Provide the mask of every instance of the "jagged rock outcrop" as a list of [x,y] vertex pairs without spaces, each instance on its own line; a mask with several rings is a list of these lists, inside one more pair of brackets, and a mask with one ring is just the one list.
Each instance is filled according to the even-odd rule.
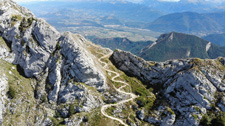
[[[38,103],[32,103],[38,106],[39,102],[45,104],[49,101],[52,105],[47,105],[43,108],[38,108],[40,116],[36,116],[37,125],[47,125],[52,123],[48,117],[54,116],[53,111],[58,111],[67,118],[69,111],[69,105],[74,104],[73,110],[79,112],[88,112],[95,108],[100,107],[103,103],[101,92],[103,92],[107,89],[105,73],[98,68],[102,65],[97,60],[90,50],[94,45],[81,36],[67,32],[60,34],[55,28],[48,24],[45,20],[36,18],[28,9],[19,6],[14,2],[10,0],[0,0],[0,58],[16,65],[19,72],[29,78],[34,78],[38,81],[30,86],[34,87],[35,96]],[[4,111],[4,99],[3,94],[7,94],[5,90],[8,90],[8,84],[0,84],[1,97],[0,106],[0,122],[4,121],[4,117],[1,116]],[[47,110],[49,113],[44,116],[42,116]],[[66,106],[65,109],[59,106]],[[75,104],[78,100],[80,104]]]
[[[216,109],[223,113],[224,109],[224,100],[225,96],[223,92],[224,92],[225,83],[224,79],[225,75],[224,58],[220,58],[213,60],[190,59],[176,60],[172,60],[164,62],[149,62],[127,52],[116,50],[111,57],[111,60],[117,68],[123,71],[127,74],[138,78],[144,82],[148,87],[153,87],[157,95],[157,100],[162,104],[163,98],[167,104],[159,106],[155,111],[157,113],[152,113],[153,117],[146,117],[144,120],[150,123],[161,125],[199,125],[200,121],[205,114],[213,109]],[[172,112],[173,110],[175,115],[167,118],[162,119],[162,114],[169,110],[160,108],[170,107]],[[139,118],[144,113],[140,113]],[[168,122],[167,124],[164,122]]]
[[91,55],[86,48],[90,43],[80,35],[73,35],[72,33],[66,32],[61,37],[58,44],[56,45],[58,46],[56,52],[55,50],[54,56],[50,59],[50,63],[49,67],[50,71],[49,73],[48,80],[53,89],[50,93],[49,98],[50,101],[54,101],[56,102],[58,98],[58,94],[59,94],[65,90],[67,85],[70,80],[77,82],[81,82],[86,84],[89,86],[95,87],[98,91],[102,91],[106,89],[107,87],[105,84],[105,78],[103,74],[99,72],[95,66],[96,66],[96,62],[92,59]]
[[2,37],[0,37],[0,44],[1,42],[0,47],[0,59],[3,59],[8,62],[12,63],[14,61],[15,57],[16,56],[12,53],[10,53],[10,49],[11,50],[7,45]]
[[137,76],[139,79],[148,84],[151,84],[151,86],[157,86],[158,88],[158,85],[166,81],[170,78],[176,74],[181,71],[188,70],[193,65],[189,64],[188,63],[188,62],[184,60],[174,60],[168,61],[164,63],[151,62],[147,62],[144,60],[130,53],[126,52],[122,52],[118,50],[116,50],[111,57],[111,61],[121,70],[123,70],[127,74],[131,76]]
[[[56,95],[59,91],[60,83],[65,84],[71,79],[73,79],[78,82],[82,82],[90,86],[96,87],[99,90],[103,90],[106,88],[104,84],[105,76],[101,73],[99,73],[95,66],[94,62],[88,51],[86,51],[87,41],[83,37],[74,35],[71,33],[65,33],[61,35],[57,30],[42,19],[38,19],[28,10],[24,8],[20,7],[11,1],[7,2],[3,0],[1,3],[3,4],[1,19],[1,23],[0,26],[1,36],[6,40],[8,45],[11,45],[12,54],[15,54],[14,64],[19,64],[23,68],[24,72],[27,77],[34,77],[39,78],[41,72],[45,72],[47,68],[52,70],[49,73],[49,82],[56,88],[58,88],[53,91]],[[57,58],[61,58],[61,62],[57,64],[54,55],[58,50]],[[57,98],[49,98],[56,100]],[[54,86],[55,82],[57,84]]]
[[62,56],[63,54],[63,60],[65,65],[63,69],[64,71],[68,71],[69,70],[67,77],[70,76],[75,80],[78,82],[82,82],[90,86],[94,86],[95,87],[100,91],[105,89],[104,81],[105,81],[102,72],[101,74],[95,66],[97,66],[96,65],[92,57],[94,55],[91,55],[85,47],[89,44],[86,39],[79,35],[73,35],[70,33],[65,33],[59,43],[60,44],[61,52]]
[[44,70],[46,66],[46,62],[47,62],[51,54],[55,49],[57,43],[60,36],[60,33],[53,27],[43,20],[42,19],[38,19],[28,10],[24,8],[17,5],[14,3],[15,2],[2,0],[1,4],[3,4],[1,10],[2,12],[0,22],[2,22],[0,25],[0,32],[2,37],[6,40],[12,51],[15,54],[15,58],[13,62],[15,64],[19,64],[24,70],[25,74],[27,77],[31,77],[35,76],[39,74]]

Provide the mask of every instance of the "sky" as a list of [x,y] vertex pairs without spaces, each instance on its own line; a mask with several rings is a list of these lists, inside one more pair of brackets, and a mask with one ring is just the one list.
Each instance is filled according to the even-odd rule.
[[[25,2],[38,1],[55,1],[53,0],[14,0],[12,1],[19,2]],[[137,3],[143,1],[141,0],[128,0],[126,1]],[[170,2],[171,1],[171,2],[178,1],[180,0],[158,0],[159,1],[166,1]]]
[[[25,2],[38,1],[36,0],[14,0],[12,1],[19,2]],[[40,1],[49,1],[47,0],[37,0]]]
[[[56,1],[54,0],[14,0],[12,1],[19,2],[25,2],[38,1]],[[225,2],[225,0],[206,0],[204,1],[218,2],[218,3],[221,2]],[[181,0],[157,0],[159,1],[163,1],[166,2],[164,1],[169,2],[178,2]],[[143,1],[141,0],[128,0],[126,1],[137,3]],[[187,1],[193,2],[202,1],[200,0],[189,0]],[[58,1],[60,0],[56,0]]]

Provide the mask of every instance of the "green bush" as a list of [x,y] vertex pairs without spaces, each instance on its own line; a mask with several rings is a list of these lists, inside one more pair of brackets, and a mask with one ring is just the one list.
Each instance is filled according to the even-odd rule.
[[223,113],[217,116],[216,117],[216,118],[212,120],[211,124],[212,124],[216,126],[225,126],[225,112],[223,112]]
[[139,106],[143,107],[149,110],[153,107],[155,99],[153,98],[152,98],[145,96],[141,96],[137,98],[137,102],[139,103]]
[[176,114],[175,113],[172,109],[168,107],[167,110],[169,112],[172,114]]
[[198,118],[198,116],[194,114],[193,116],[195,119],[196,121]]
[[202,118],[200,122],[201,125],[206,126],[210,126],[211,125],[212,117],[211,117],[207,114],[205,114]]
[[148,93],[147,89],[140,87],[138,89],[137,87],[135,93],[142,96],[148,96],[149,95],[149,91]]
[[62,117],[59,111],[56,111],[56,113],[55,117],[60,118]]
[[72,103],[69,107],[69,115],[71,116],[76,113],[74,107],[74,105]]
[[46,95],[42,95],[40,99],[42,103],[48,102],[47,101],[47,96]]
[[16,94],[16,93],[15,89],[11,86],[9,86],[9,89],[8,94],[11,99],[15,98]]
[[225,112],[213,113],[215,112],[209,112],[203,116],[200,122],[200,125],[207,126],[225,126]]

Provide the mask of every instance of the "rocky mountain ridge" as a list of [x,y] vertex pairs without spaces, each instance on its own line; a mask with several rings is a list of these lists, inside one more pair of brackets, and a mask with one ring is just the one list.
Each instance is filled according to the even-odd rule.
[[[1,50],[0,48],[1,59],[17,65],[17,69],[20,69],[21,74],[29,78],[35,78],[34,93],[35,98],[39,99],[39,102],[48,100],[52,107],[58,110],[63,117],[68,117],[69,113],[69,106],[70,106],[79,100],[78,104],[83,107],[73,106],[72,111],[89,111],[103,104],[100,92],[104,91],[109,88],[106,84],[106,78],[103,71],[99,69],[101,65],[97,60],[95,56],[91,53],[89,48],[93,45],[80,35],[75,35],[68,32],[61,34],[44,20],[36,18],[30,11],[25,8],[19,6],[11,0],[0,0],[0,16],[1,14],[0,22]],[[37,117],[36,120],[37,120],[36,124],[45,126],[49,119],[44,121],[42,117]],[[3,75],[1,87],[3,86],[2,90],[7,90],[8,87],[4,80]],[[0,115],[8,110],[1,107]],[[1,117],[1,122],[6,125],[8,124],[7,119],[3,121]],[[1,106],[4,106],[5,100],[1,99]],[[66,106],[60,109],[58,104]],[[93,90],[92,90],[88,87],[93,87]],[[15,93],[17,89],[13,89]],[[37,105],[39,103],[32,103]]]
[[[197,125],[206,123],[216,124],[220,124],[224,117],[222,111],[225,111],[224,92],[224,58],[219,58],[215,60],[187,59],[185,60],[173,60],[162,63],[152,62],[148,62],[129,53],[118,50],[115,50],[113,54],[111,50],[96,45],[88,41],[80,35],[69,33],[71,32],[60,33],[45,21],[37,18],[28,10],[19,6],[11,0],[0,0],[0,92],[0,125],[67,125],[71,126],[76,125],[106,126],[119,125],[129,125],[133,126],[148,125]],[[215,109],[218,113],[212,113]]]
[[[48,24],[45,20],[37,18],[27,9],[19,6],[14,2],[10,0],[0,0],[0,56],[0,98],[0,124],[3,125],[105,125],[119,125],[119,123],[126,124],[126,120],[131,124],[135,124],[130,118],[126,111],[121,111],[129,109],[132,114],[132,118],[137,119],[134,115],[137,109],[133,110],[130,106],[137,105],[134,96],[131,100],[129,95],[133,93],[127,82],[121,83],[125,78],[130,80],[129,84],[138,79],[132,79],[128,77],[123,73],[115,68],[108,59],[108,55],[113,52],[109,49],[100,47],[87,40],[82,36],[77,34],[73,34],[69,32],[59,33],[55,28]],[[118,117],[113,117],[110,110],[120,105]],[[107,63],[107,70],[103,65]],[[138,86],[135,82],[133,86]],[[139,126],[143,123],[139,121]],[[112,104],[114,106],[107,106]]]
[[138,55],[146,60],[153,61],[164,61],[172,59],[194,58],[200,58],[205,59],[207,58],[212,59],[216,58],[220,56],[224,57],[225,55],[224,47],[218,46],[209,41],[203,39],[196,36],[182,33],[174,32],[170,32],[172,33],[168,33],[160,35],[160,36],[156,42],[142,49],[142,51]]
[[[139,116],[144,120],[152,124],[159,125],[197,125],[206,123],[214,124],[223,125],[224,111],[224,97],[225,83],[224,79],[225,75],[224,58],[220,58],[212,60],[206,59],[207,60],[195,59],[173,60],[169,60],[165,62],[149,62],[142,59],[127,52],[116,50],[111,57],[111,60],[117,68],[125,72],[127,74],[139,78],[146,86],[154,88],[156,95],[156,100],[154,104],[158,104],[150,113],[151,116],[146,116],[144,111],[139,111]],[[208,120],[203,120],[207,117],[205,116],[209,117]],[[214,113],[215,110],[218,113]]]

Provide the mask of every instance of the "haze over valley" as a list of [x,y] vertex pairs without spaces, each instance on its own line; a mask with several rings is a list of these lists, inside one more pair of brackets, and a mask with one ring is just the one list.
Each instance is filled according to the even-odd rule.
[[95,1],[54,1],[28,2],[21,2],[22,5],[28,8],[38,16],[45,19],[60,31],[69,31],[81,34],[87,37],[108,38],[118,37],[127,38],[133,41],[137,41],[150,40],[154,41],[163,33],[174,32],[172,31],[197,35],[201,37],[211,34],[223,33],[225,29],[223,23],[225,19],[225,6],[224,1],[192,1],[185,0],[177,1],[159,1],[155,0],[125,1],[120,0],[110,1]]

